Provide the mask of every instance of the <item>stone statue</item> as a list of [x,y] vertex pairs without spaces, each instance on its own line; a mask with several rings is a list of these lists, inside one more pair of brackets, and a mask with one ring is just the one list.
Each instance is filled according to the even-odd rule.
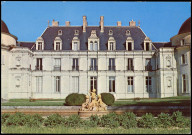
[[[107,109],[107,105],[102,101],[101,96],[100,94],[98,97],[98,98],[97,100],[96,89],[95,90],[94,88],[92,93],[90,89],[90,93],[89,91],[90,95],[90,97],[88,94],[86,97],[86,102],[82,104],[82,108],[81,106],[80,111],[106,111]],[[91,96],[91,100],[90,99]]]

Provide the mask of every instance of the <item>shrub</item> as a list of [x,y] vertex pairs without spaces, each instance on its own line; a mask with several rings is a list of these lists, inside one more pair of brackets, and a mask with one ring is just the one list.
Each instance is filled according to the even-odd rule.
[[93,116],[89,117],[89,124],[88,122],[89,126],[90,127],[97,127],[95,126],[99,125],[100,121],[100,118],[96,115],[91,115]]
[[158,126],[165,128],[172,126],[173,121],[171,116],[167,113],[161,113],[160,115],[159,113],[157,120],[158,118],[159,124]]
[[147,113],[141,117],[138,121],[138,127],[145,128],[151,128],[155,127],[157,123],[157,119],[155,119],[153,115],[151,113]]
[[57,114],[53,114],[49,116],[48,115],[47,119],[44,120],[44,126],[53,127],[64,123],[65,121],[65,120],[61,115]]
[[64,124],[65,126],[72,127],[80,127],[82,123],[82,119],[81,121],[80,116],[75,114],[76,115],[72,115],[67,118]]
[[110,113],[106,115],[104,115],[101,117],[99,125],[102,127],[114,128],[120,126],[119,119],[119,117],[116,113],[112,112],[114,113]]
[[82,105],[82,102],[83,104],[86,100],[86,95],[84,94],[83,94],[74,93],[70,94],[66,97],[65,102],[66,102],[65,105],[73,106],[77,106]]
[[9,113],[5,113],[1,115],[1,124],[4,124],[6,121],[10,116],[10,114]]
[[28,122],[27,120],[26,126],[31,127],[40,127],[42,124],[44,119],[43,119],[41,115],[37,114],[33,114],[35,115],[30,115],[29,120]]
[[25,124],[29,121],[30,117],[29,115],[26,115],[22,113],[18,112],[14,113],[16,114],[10,115],[10,116],[5,123],[7,127],[8,126],[22,126],[27,125]]
[[125,129],[133,128],[137,127],[137,123],[136,116],[133,112],[126,112],[122,115],[122,119],[121,123],[122,127],[127,128]]
[[113,95],[114,94],[108,93],[101,93],[101,97],[103,102],[107,105],[110,106],[114,103],[115,99]]
[[178,127],[189,127],[190,125],[190,120],[186,118],[182,115],[182,112],[178,111],[174,112],[173,111],[172,117],[172,121],[173,119],[172,123],[173,121],[172,125]]

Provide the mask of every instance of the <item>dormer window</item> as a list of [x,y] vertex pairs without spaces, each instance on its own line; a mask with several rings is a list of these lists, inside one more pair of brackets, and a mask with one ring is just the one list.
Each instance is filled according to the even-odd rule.
[[185,45],[185,40],[183,38],[181,41],[181,46]]
[[44,41],[42,37],[39,37],[36,41],[36,50],[44,50]]
[[58,33],[58,35],[62,35],[62,30],[59,30]]
[[96,34],[96,30],[92,30],[91,33],[91,35],[88,39],[88,50],[92,51],[96,51],[99,50],[99,39]]
[[79,35],[79,30],[75,30],[75,34],[73,35]]
[[54,41],[54,50],[58,50],[56,51],[62,50],[62,41],[60,37],[56,37]]
[[114,37],[110,37],[108,41],[108,50],[116,50],[116,43]]
[[113,31],[111,30],[109,30],[109,35],[113,35]]
[[80,50],[80,39],[79,41],[78,37],[74,37],[72,41],[72,50],[76,51],[79,50]]
[[128,37],[126,41],[126,49],[127,51],[131,51],[134,50],[134,39],[133,41],[132,37]]
[[152,50],[152,45],[151,41],[147,36],[144,40],[144,49],[145,51],[149,51]]
[[129,36],[130,35],[130,31],[128,30],[126,30],[126,35]]

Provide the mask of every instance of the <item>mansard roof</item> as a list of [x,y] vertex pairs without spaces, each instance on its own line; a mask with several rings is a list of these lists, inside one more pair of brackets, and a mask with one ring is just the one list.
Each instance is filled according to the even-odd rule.
[[34,44],[35,46],[35,42],[18,42],[17,45],[23,47],[28,47],[30,50],[33,46]]
[[158,49],[162,47],[172,47],[171,42],[153,42],[153,45]]
[[[42,35],[42,37],[44,40],[44,45],[45,43],[44,50],[54,50],[54,41],[55,37],[59,36],[62,40],[62,50],[72,50],[72,42],[75,32],[75,30],[79,30],[79,34],[78,37],[80,41],[80,50],[88,50],[88,38],[90,37],[91,33],[92,30],[96,30],[96,34],[97,36],[100,40],[100,50],[108,50],[107,48],[108,40],[111,35],[109,35],[109,30],[111,30],[113,31],[113,35],[112,35],[116,41],[116,50],[126,50],[126,40],[128,36],[126,35],[126,31],[129,30],[134,41],[134,50],[143,50],[143,43],[146,36],[140,28],[136,26],[135,27],[127,26],[123,26],[119,27],[115,26],[104,26],[104,31],[102,34],[100,31],[100,27],[98,26],[87,26],[86,28],[86,32],[83,32],[83,30],[82,26],[56,26],[52,27],[48,27]],[[61,30],[62,30],[62,35],[58,35],[58,31]],[[154,50],[154,47],[151,48]]]

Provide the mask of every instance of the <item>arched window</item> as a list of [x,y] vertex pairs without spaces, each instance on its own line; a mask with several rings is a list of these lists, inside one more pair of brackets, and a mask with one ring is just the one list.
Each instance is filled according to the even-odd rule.
[[130,35],[130,31],[128,30],[126,30],[126,34],[127,36]]
[[62,30],[59,30],[58,33],[58,35],[62,35]]
[[94,51],[97,51],[98,45],[97,41],[95,41],[94,44]]
[[90,50],[93,51],[93,42],[91,40],[90,45]]

